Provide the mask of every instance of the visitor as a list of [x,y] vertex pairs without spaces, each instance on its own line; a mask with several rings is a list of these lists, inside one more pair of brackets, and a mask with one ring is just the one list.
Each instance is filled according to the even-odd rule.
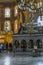
[[2,52],[3,48],[3,44],[0,44],[0,54]]

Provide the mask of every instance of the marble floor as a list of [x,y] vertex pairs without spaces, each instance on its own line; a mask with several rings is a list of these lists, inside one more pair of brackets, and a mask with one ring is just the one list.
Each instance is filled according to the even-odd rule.
[[12,53],[0,53],[0,65],[43,65],[43,57],[35,57],[23,56],[19,56],[15,55]]

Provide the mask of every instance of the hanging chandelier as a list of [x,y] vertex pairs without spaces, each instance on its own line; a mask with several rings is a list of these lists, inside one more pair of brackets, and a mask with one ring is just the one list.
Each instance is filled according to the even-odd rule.
[[24,10],[22,9],[27,10],[34,12],[35,12],[40,9],[42,12],[43,7],[43,3],[42,0],[20,0],[18,3],[19,10],[20,9]]

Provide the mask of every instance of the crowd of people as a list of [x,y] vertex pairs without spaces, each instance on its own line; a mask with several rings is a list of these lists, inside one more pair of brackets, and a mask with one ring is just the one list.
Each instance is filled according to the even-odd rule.
[[[27,42],[24,40],[20,41],[22,42],[20,44],[19,41],[15,40],[16,41],[12,44],[13,43],[9,43],[11,44],[7,43],[4,45],[5,44],[0,44],[0,52],[2,52],[4,50],[11,51],[9,52],[13,51],[14,52],[18,50],[19,49],[20,50],[21,48],[22,51],[26,51],[27,48],[34,48],[32,49],[42,48],[42,45],[36,44],[35,46],[32,40],[29,41],[31,41],[27,46]],[[41,43],[40,42],[40,44],[41,44]]]

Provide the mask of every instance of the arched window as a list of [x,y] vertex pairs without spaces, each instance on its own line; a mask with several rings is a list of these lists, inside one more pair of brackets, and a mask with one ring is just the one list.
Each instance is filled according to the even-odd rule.
[[42,47],[42,42],[39,38],[36,42],[37,47],[40,48]]
[[11,30],[11,25],[9,20],[7,20],[6,22],[5,20],[4,26],[4,30],[7,32]]
[[16,47],[17,48],[18,48],[20,44],[19,45],[19,40],[15,40],[14,44]]
[[17,4],[14,8],[14,16],[17,16],[18,14],[18,8]]
[[5,17],[9,18],[10,16],[10,8],[5,8]]
[[29,43],[31,48],[35,47],[34,46],[34,41],[31,39],[30,38]]
[[26,40],[22,40],[21,43],[21,47],[27,48],[25,47],[27,47],[27,43]]
[[25,50],[26,52],[27,44],[26,40],[22,40],[21,43],[21,49],[22,47],[24,52]]
[[37,20],[37,26],[43,26],[43,16],[39,16]]

